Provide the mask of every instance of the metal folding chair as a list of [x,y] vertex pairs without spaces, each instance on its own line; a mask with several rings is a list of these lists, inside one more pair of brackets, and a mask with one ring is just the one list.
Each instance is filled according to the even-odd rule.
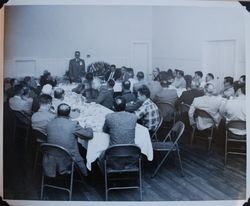
[[153,174],[151,177],[154,178],[157,173],[171,152],[176,152],[178,156],[178,159],[180,166],[182,176],[184,176],[183,171],[180,155],[179,150],[178,142],[184,131],[185,127],[184,123],[180,121],[178,121],[172,128],[169,132],[165,138],[162,142],[153,142],[152,145],[153,146],[153,150],[157,152],[166,152],[166,154],[159,164],[158,165]]
[[172,103],[166,102],[163,103],[157,103],[157,105],[163,118],[163,121],[166,122],[171,122],[173,123],[171,127],[175,124],[176,120],[176,112],[177,114],[175,106]]
[[69,200],[71,200],[72,196],[73,183],[74,171],[75,162],[74,161],[68,150],[65,149],[65,148],[55,144],[43,143],[42,143],[40,147],[40,149],[43,155],[53,155],[62,156],[69,160],[71,162],[70,179],[69,187],[63,187],[50,184],[49,184],[45,182],[46,176],[44,170],[44,165],[43,168],[42,176],[41,189],[41,194],[40,198],[43,199],[44,187],[48,187],[61,190],[67,191],[69,194]]
[[[105,179],[105,200],[108,201],[108,195],[109,191],[113,190],[128,189],[139,189],[140,196],[140,200],[142,200],[142,192],[141,169],[141,151],[139,147],[133,144],[125,144],[121,145],[115,145],[110,147],[105,151],[104,158],[104,171],[101,169],[104,173]],[[131,179],[135,184],[126,186],[118,184],[118,186],[111,183],[117,182],[118,180],[124,183],[128,183]],[[121,174],[129,176],[122,177],[116,177],[119,174],[121,176]]]
[[[208,150],[212,149],[211,148],[211,146],[213,138],[214,131],[216,128],[216,124],[213,118],[209,113],[204,110],[198,109],[196,109],[194,113],[194,119],[196,120],[198,117],[210,119],[212,122],[213,123],[211,127],[207,129],[204,130],[209,130],[210,132],[209,136],[205,139],[208,139]],[[191,146],[192,144],[195,136],[195,132],[197,128],[195,124],[192,129],[191,142]],[[196,137],[203,138],[204,140],[204,136],[198,136]]]
[[151,140],[155,140],[158,141],[158,132],[162,125],[163,121],[163,117],[160,115],[160,121],[157,127],[151,136]]
[[246,123],[245,121],[235,120],[236,121],[231,121],[226,124],[226,131],[225,148],[225,157],[224,161],[225,165],[227,162],[227,158],[228,154],[239,155],[246,155],[246,150],[243,151],[239,148],[229,148],[231,149],[229,152],[228,144],[229,142],[236,143],[243,143],[246,147],[246,134],[243,135],[235,134],[232,132],[232,129],[246,130]]

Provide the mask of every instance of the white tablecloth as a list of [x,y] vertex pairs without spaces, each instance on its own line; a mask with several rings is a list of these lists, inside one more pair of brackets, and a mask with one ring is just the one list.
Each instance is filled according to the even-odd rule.
[[[86,160],[87,158],[87,168],[91,171],[91,163],[95,161],[99,157],[102,152],[108,148],[109,144],[109,134],[103,132],[102,130],[105,120],[105,116],[109,113],[114,112],[106,108],[101,105],[93,103],[84,103],[80,101],[78,97],[77,98],[74,92],[72,95],[72,99],[71,97],[69,89],[73,87],[70,85],[60,85],[60,87],[64,89],[68,97],[67,103],[73,108],[80,108],[80,116],[73,120],[77,120],[82,127],[91,127],[94,131],[94,135],[92,140],[86,141],[81,139],[77,140],[87,149]],[[148,160],[151,161],[153,160],[153,150],[150,136],[147,128],[137,123],[135,134],[135,144],[140,147],[142,153],[146,155]]]

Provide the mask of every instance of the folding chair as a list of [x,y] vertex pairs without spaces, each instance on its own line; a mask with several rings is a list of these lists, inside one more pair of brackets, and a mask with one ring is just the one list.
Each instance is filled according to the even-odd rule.
[[41,155],[40,145],[43,143],[46,143],[47,139],[47,136],[41,132],[37,130],[32,130],[32,134],[33,140],[34,140],[36,145],[35,152],[35,156],[33,168],[33,174],[35,174],[38,162],[38,160]]
[[[104,158],[104,168],[100,168],[104,174],[105,180],[105,200],[108,201],[108,195],[109,191],[113,190],[128,189],[139,189],[140,196],[140,200],[142,200],[142,193],[141,170],[141,151],[139,147],[133,144],[125,144],[121,145],[115,145],[110,147],[105,151]],[[124,183],[129,183],[129,179],[134,181],[132,182],[137,184],[127,185],[118,184],[118,180]],[[120,177],[116,177],[117,175],[121,176],[122,174],[128,176]],[[99,167],[102,164],[99,159]],[[112,183],[116,182],[116,185],[112,184]]]
[[25,149],[27,150],[28,145],[29,131],[30,133],[31,124],[31,120],[29,116],[23,112],[19,111],[13,111],[12,109],[12,111],[14,115],[14,119],[13,138],[12,136],[14,145],[15,143],[17,130],[22,130],[26,133],[24,133]]
[[246,123],[245,121],[235,120],[236,121],[231,121],[226,124],[226,131],[225,148],[225,157],[224,161],[225,165],[227,162],[227,158],[228,154],[241,155],[246,155],[246,151],[245,150],[243,151],[239,148],[229,148],[231,149],[229,152],[228,144],[229,142],[236,143],[243,143],[245,147],[246,145],[246,134],[241,135],[237,134],[234,134],[232,131],[232,129],[246,130]]
[[[212,124],[212,126],[211,127],[204,130],[203,131],[207,130],[211,132],[210,133],[208,137],[206,139],[208,139],[208,150],[212,149],[211,148],[211,144],[213,139],[214,130],[216,129],[216,124],[213,118],[209,113],[204,110],[198,109],[196,109],[194,113],[194,117],[195,121],[198,117],[202,118],[206,118],[211,120]],[[191,142],[191,146],[192,144],[195,136],[195,132],[197,128],[195,124],[192,129]],[[205,139],[203,138],[205,137],[202,136],[198,136],[197,137]]]
[[71,162],[70,179],[69,187],[63,187],[50,184],[46,183],[45,181],[47,176],[45,175],[44,168],[44,164],[43,167],[42,177],[41,188],[41,194],[40,198],[43,199],[44,187],[48,187],[61,190],[67,191],[69,194],[69,200],[71,200],[72,196],[73,183],[74,173],[75,162],[74,161],[68,150],[65,149],[65,148],[55,144],[43,143],[42,143],[40,147],[40,149],[43,155],[50,155],[63,157]]
[[153,132],[151,136],[151,140],[155,140],[158,141],[158,132],[162,125],[163,121],[163,118],[160,114],[160,121],[157,127],[154,132]]
[[163,121],[166,122],[171,122],[174,124],[171,127],[175,124],[176,118],[176,111],[175,107],[172,103],[166,102],[162,103],[157,103],[157,105],[163,118]]
[[180,155],[179,150],[178,142],[184,131],[185,127],[184,123],[180,121],[178,121],[172,128],[169,132],[165,138],[162,142],[154,142],[152,143],[153,149],[154,151],[159,152],[166,152],[166,154],[159,164],[158,165],[153,174],[151,177],[154,178],[157,173],[171,152],[177,152],[179,162],[182,176],[184,176],[183,171]]

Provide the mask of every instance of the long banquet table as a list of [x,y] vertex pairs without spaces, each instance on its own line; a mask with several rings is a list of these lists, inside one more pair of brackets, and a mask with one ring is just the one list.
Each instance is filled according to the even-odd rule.
[[[73,84],[65,85],[62,84],[58,86],[65,90],[65,103],[69,104],[73,108],[71,109],[78,108],[80,111],[80,115],[73,119],[79,121],[79,124],[83,127],[90,127],[93,129],[94,133],[93,139],[86,141],[79,138],[78,142],[84,146],[87,150],[86,158],[87,162],[86,166],[91,171],[91,164],[99,157],[102,152],[108,148],[109,144],[109,134],[103,132],[102,130],[105,120],[106,114],[114,112],[99,104],[91,103],[85,103],[81,101],[81,97],[77,94],[70,90],[77,86]],[[142,154],[146,155],[148,160],[151,161],[153,160],[153,150],[150,136],[147,128],[137,123],[135,134],[135,144],[139,146],[141,150]]]

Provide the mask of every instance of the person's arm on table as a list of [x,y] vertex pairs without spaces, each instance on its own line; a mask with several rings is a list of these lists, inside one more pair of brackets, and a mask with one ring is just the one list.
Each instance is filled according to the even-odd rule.
[[79,125],[79,122],[77,122],[77,125],[76,123],[74,134],[78,137],[82,139],[89,140],[93,138],[93,132],[92,128],[84,128]]

